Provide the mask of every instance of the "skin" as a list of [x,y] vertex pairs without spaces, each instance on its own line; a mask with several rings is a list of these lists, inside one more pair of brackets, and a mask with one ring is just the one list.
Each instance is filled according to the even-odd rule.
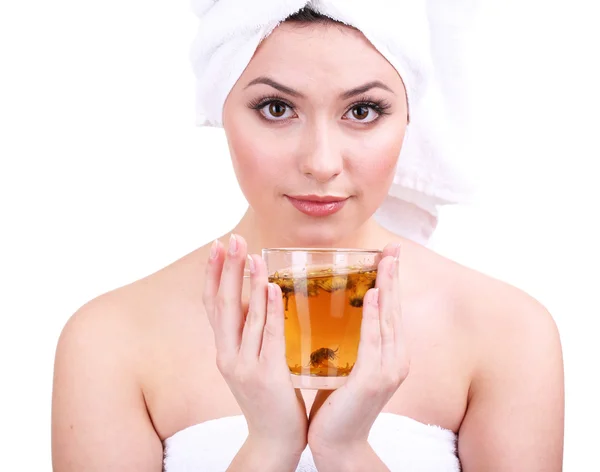
[[[243,413],[252,418],[249,437],[229,470],[294,470],[298,451],[308,441],[320,470],[387,470],[367,444],[363,434],[373,423],[362,418],[384,410],[459,432],[458,451],[464,471],[558,471],[562,469],[564,414],[563,364],[558,332],[551,316],[541,304],[520,290],[455,263],[379,227],[370,216],[386,195],[408,120],[403,83],[394,69],[356,30],[323,24],[299,28],[283,23],[262,44],[225,102],[224,123],[235,171],[250,208],[233,231],[219,238],[217,258],[210,259],[211,245],[204,246],[153,275],[93,299],[68,320],[57,346],[53,397],[52,440],[54,471],[161,471],[164,440],[184,428],[208,420]],[[290,431],[245,397],[260,386],[255,375],[241,383],[235,359],[242,343],[239,311],[226,310],[216,317],[213,301],[238,295],[221,288],[224,274],[241,273],[247,254],[258,254],[263,246],[313,246],[387,248],[380,275],[391,262],[399,244],[400,254],[395,278],[378,279],[379,297],[374,306],[368,297],[365,332],[377,333],[361,344],[363,364],[384,365],[383,345],[392,346],[386,358],[400,375],[380,375],[376,380],[379,390],[366,391],[369,368],[353,375],[350,392],[377,395],[376,407],[366,408],[367,402],[351,401],[342,389],[335,392],[303,392],[303,406],[296,395],[275,397],[284,412],[292,403],[311,416],[304,425],[301,415],[288,418]],[[304,95],[300,97],[278,92],[292,108],[284,122],[273,123],[247,104],[277,91],[267,84],[248,85],[259,77],[268,77]],[[319,219],[299,213],[284,196],[315,193],[350,197],[340,213]],[[391,90],[370,89],[370,100],[387,102],[389,114],[367,125],[354,118],[365,110],[352,110],[357,97],[342,99],[339,94],[377,79]],[[268,320],[275,320],[282,307],[267,309],[265,269],[254,255],[258,270],[252,281],[255,328],[252,340],[261,340]],[[288,434],[277,444],[267,440],[270,430]],[[232,256],[224,255],[234,233],[238,251]],[[264,462],[277,450],[285,464]],[[252,357],[254,369],[261,369],[257,350]],[[397,358],[390,355],[401,346],[406,351]],[[355,431],[351,437],[340,436],[340,431]],[[276,389],[288,395],[290,385]],[[230,320],[229,328],[214,320]],[[351,413],[345,419],[339,408]],[[396,327],[387,333],[381,326]]]
[[[285,25],[263,44],[226,100],[224,107],[224,123],[233,164],[240,186],[252,209],[245,222],[258,229],[261,242],[328,247],[353,243],[362,247],[373,233],[382,231],[369,219],[385,197],[392,180],[407,124],[407,107],[404,86],[396,70],[356,31],[324,26],[308,29]],[[292,196],[311,194],[351,197],[343,211],[319,221],[292,211],[285,195]],[[257,118],[264,115],[247,107],[248,102],[258,101],[275,93],[280,94],[294,108],[286,107],[283,117],[274,121],[266,106],[264,113],[271,121]],[[374,101],[384,101],[389,105],[388,114],[376,119],[377,113],[371,109],[362,121],[354,117],[352,105],[365,96]],[[303,94],[304,98],[281,93],[271,86],[263,84],[245,85],[260,77],[267,77]],[[375,87],[364,93],[340,100],[339,95],[377,80],[391,90]],[[319,54],[312,53],[318,48]]]

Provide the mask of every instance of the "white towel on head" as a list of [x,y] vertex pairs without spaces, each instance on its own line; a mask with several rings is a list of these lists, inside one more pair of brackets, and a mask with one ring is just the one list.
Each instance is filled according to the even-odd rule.
[[189,53],[196,79],[196,125],[201,126],[222,126],[222,111],[226,98],[250,61],[259,44],[286,18],[307,6],[320,13],[358,29],[397,70],[405,83],[409,106],[410,119],[396,171],[388,196],[376,213],[376,218],[382,225],[395,233],[425,245],[437,226],[439,205],[468,202],[472,189],[461,174],[448,125],[449,119],[433,59],[428,10],[425,0],[203,0],[191,0],[194,11],[202,21]]

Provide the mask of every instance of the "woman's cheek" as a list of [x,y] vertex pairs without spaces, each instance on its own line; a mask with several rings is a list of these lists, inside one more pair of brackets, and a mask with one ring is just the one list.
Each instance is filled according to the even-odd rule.
[[376,185],[381,189],[383,183],[391,183],[397,162],[400,149],[397,145],[389,145],[387,146],[378,146],[367,150],[361,157],[360,162],[356,167],[363,183],[368,186]]
[[270,152],[262,146],[253,145],[252,141],[248,140],[246,145],[237,146],[232,155],[234,170],[242,191],[250,203],[256,203],[267,196],[273,195],[273,191],[286,178],[286,174],[283,161],[279,156]]

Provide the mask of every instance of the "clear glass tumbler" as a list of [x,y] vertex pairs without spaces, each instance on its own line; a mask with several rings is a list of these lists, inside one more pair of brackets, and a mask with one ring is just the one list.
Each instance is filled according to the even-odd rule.
[[271,248],[262,250],[262,256],[266,263],[270,281],[280,286],[283,296],[285,319],[286,358],[295,388],[310,389],[335,389],[344,384],[356,361],[360,336],[363,300],[367,291],[375,286],[378,264],[382,257],[382,250],[334,249]]

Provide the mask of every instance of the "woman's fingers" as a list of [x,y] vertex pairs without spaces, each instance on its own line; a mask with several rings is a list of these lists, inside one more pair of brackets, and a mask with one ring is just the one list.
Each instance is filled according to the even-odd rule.
[[361,326],[360,339],[356,363],[352,371],[351,375],[360,376],[378,371],[381,360],[381,336],[379,306],[380,288],[369,289],[364,298],[363,305],[363,310]]
[[406,348],[402,334],[401,304],[400,270],[400,248],[396,247],[393,258],[387,256],[382,263],[382,267],[378,273],[378,285],[381,290],[380,299],[381,334],[382,338],[381,363],[384,383],[381,387],[393,392],[398,388],[408,373],[408,364],[404,355]]
[[399,260],[397,257],[387,257],[382,260],[379,267],[377,279],[377,286],[380,290],[380,301],[379,306],[382,352],[382,366],[385,368],[390,362],[394,362],[396,347],[396,342],[397,318],[396,296],[399,289],[398,284]]
[[396,263],[394,278],[392,281],[391,304],[392,317],[394,330],[394,339],[397,350],[397,354],[401,352],[405,349],[404,343],[404,339],[402,331],[403,327],[402,322],[402,310],[401,301],[402,287],[400,281],[400,268],[401,262],[400,258],[401,250],[398,246],[395,257]]
[[381,313],[382,346],[391,355],[399,341],[400,325],[400,285],[399,287],[400,254],[401,246],[398,244],[388,244],[383,251],[384,258],[378,271],[378,275],[377,286],[382,289]]
[[242,309],[242,294],[243,276],[247,253],[247,246],[245,241],[241,236],[231,235],[228,248],[223,265],[218,292],[216,298],[214,321],[215,336],[217,341],[217,352],[223,357],[227,358],[237,353],[239,348],[244,320]]
[[401,351],[398,344],[400,328],[399,283],[399,246],[385,248],[389,254],[382,259],[379,264],[376,284],[376,288],[368,291],[364,299],[360,341],[356,369],[373,370],[391,374],[390,378],[394,377],[393,373],[397,370],[399,357],[397,353]]
[[268,283],[268,290],[267,313],[262,336],[262,344],[260,356],[262,361],[271,362],[281,359],[285,359],[284,317],[284,312],[282,294],[280,287],[276,284]]
[[396,257],[399,253],[400,245],[397,243],[391,243],[386,245],[383,251],[382,257],[384,258],[389,256],[392,257]]
[[209,260],[206,268],[205,281],[203,293],[203,303],[210,323],[214,331],[214,315],[216,304],[216,299],[219,288],[224,259],[223,246],[219,240],[215,240],[212,245]]
[[263,332],[265,324],[267,305],[267,272],[265,263],[260,257],[249,255],[248,260],[251,274],[250,279],[251,290],[248,311],[243,329],[242,338],[240,348],[240,355],[246,359],[257,359],[260,353],[262,342]]

